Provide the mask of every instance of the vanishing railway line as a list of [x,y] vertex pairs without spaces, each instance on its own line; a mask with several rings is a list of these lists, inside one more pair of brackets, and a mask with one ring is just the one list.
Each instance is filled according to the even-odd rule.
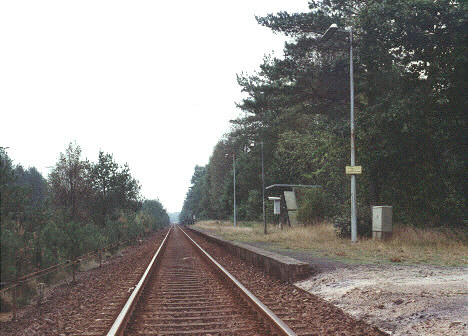
[[296,335],[291,329],[246,289],[177,226],[173,226],[167,235],[138,284],[109,331],[107,335],[263,335]]
[[[148,244],[143,244],[123,253],[120,260],[105,262],[102,267],[82,274],[80,282],[72,286],[66,285],[59,287],[56,295],[48,297],[44,304],[22,313],[22,318],[15,322],[0,324],[0,335],[77,335],[88,336],[119,335],[282,335],[317,336],[323,335],[372,336],[386,335],[373,326],[355,319],[331,304],[267,274],[231,255],[227,255],[225,249],[212,243],[197,234],[197,244],[176,226],[156,234]],[[204,251],[208,251],[213,256],[249,288],[250,292]],[[295,331],[289,329],[285,322]]]

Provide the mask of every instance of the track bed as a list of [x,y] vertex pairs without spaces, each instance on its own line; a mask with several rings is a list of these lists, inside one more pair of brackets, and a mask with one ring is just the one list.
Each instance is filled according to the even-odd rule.
[[197,335],[215,334],[232,335],[269,335],[270,332],[265,325],[242,299],[198,253],[179,229],[175,229],[168,239],[166,249],[159,265],[142,294],[131,320],[127,328],[126,335]]

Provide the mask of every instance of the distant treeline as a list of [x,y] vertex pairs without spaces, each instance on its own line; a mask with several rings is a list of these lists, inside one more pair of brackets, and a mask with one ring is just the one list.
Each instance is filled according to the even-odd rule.
[[168,225],[169,219],[167,212],[158,200],[143,200],[140,194],[140,185],[131,175],[128,165],[122,166],[115,162],[111,154],[100,152],[97,163],[82,159],[80,146],[70,142],[64,153],[60,153],[59,159],[46,180],[34,166],[26,169],[20,165],[14,166],[5,149],[0,146],[1,246],[1,281],[8,281],[15,278],[17,272],[23,275],[34,270],[44,268],[67,259],[72,259],[85,253],[119,241],[135,238]]
[[369,220],[371,205],[393,205],[395,221],[422,226],[463,225],[466,218],[466,144],[468,53],[468,3],[464,1],[386,0],[371,1],[349,0],[309,1],[310,10],[305,13],[279,13],[256,18],[259,24],[290,37],[284,48],[284,59],[267,56],[256,73],[238,75],[238,82],[247,97],[237,104],[244,114],[232,122],[232,130],[215,146],[208,164],[195,169],[180,218],[194,214],[197,218],[226,219],[232,216],[233,195],[232,154],[236,153],[238,219],[261,219],[262,209],[260,143],[264,142],[265,183],[316,184],[322,187],[302,194],[300,218],[307,223],[322,218],[349,217],[350,199],[350,182],[344,167],[350,165],[349,44],[348,35],[338,33],[327,41],[321,41],[319,37],[334,22],[341,28],[353,26],[356,142],[356,162],[363,167],[363,174],[357,177],[358,214],[361,219]]
[[171,223],[176,223],[178,222],[180,213],[178,212],[174,212],[172,213],[168,213],[170,220]]

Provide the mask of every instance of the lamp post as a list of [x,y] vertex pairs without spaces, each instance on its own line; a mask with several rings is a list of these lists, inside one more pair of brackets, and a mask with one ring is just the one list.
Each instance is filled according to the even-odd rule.
[[[321,37],[320,41],[326,41],[330,39],[337,31],[340,32],[349,33],[350,55],[350,118],[351,162],[351,166],[355,166],[355,136],[354,113],[354,90],[353,67],[353,41],[352,28],[351,26],[347,28],[343,29],[339,29],[336,24],[332,24],[325,32]],[[351,239],[353,243],[357,242],[357,217],[356,194],[356,175],[351,173]]]
[[233,209],[233,213],[234,227],[238,226],[237,225],[236,212],[236,176],[235,157],[235,153],[231,154],[225,154],[225,157],[227,157],[230,155],[232,155],[233,159],[233,198],[234,204]]
[[[267,234],[266,216],[265,205],[265,182],[264,173],[264,145],[263,141],[260,142],[261,148],[261,163],[262,191],[262,212],[264,227],[264,234]],[[252,142],[249,147],[252,148],[255,146],[255,142]]]
[[264,230],[264,234],[267,234],[266,215],[265,210],[265,195],[264,168],[264,144],[262,140],[261,142],[261,160],[262,180],[262,210],[263,214]]

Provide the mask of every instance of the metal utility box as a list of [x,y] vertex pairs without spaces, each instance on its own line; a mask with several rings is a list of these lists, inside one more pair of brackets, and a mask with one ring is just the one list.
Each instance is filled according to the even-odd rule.
[[274,213],[275,215],[279,215],[281,212],[280,202],[281,198],[279,197],[269,197],[267,198],[271,201],[274,201]]
[[392,231],[392,206],[372,206],[372,222],[373,238],[375,239],[390,238]]

